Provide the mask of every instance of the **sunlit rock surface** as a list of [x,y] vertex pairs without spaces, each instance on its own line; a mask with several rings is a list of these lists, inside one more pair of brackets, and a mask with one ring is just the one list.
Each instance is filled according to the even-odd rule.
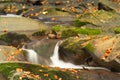
[[106,27],[104,28],[108,27],[107,28],[111,27],[120,26],[120,22],[119,24],[120,20],[119,21],[120,17],[119,14],[114,13],[105,11],[103,10],[99,10],[99,11],[91,13],[87,13],[83,15],[79,18],[79,20],[84,22],[88,22],[95,25],[99,27],[104,27],[102,28]]
[[25,61],[26,59],[26,57],[25,54],[26,56],[25,52],[19,49],[19,50],[14,47],[10,46],[5,46],[1,45],[0,48],[0,62],[9,61]]
[[8,15],[8,17],[0,16],[0,25],[1,23],[0,28],[0,32],[3,32],[1,33],[5,32],[9,32],[13,31],[14,32],[18,32],[22,33],[31,34],[31,33],[37,31],[35,30],[43,29],[47,29],[47,26],[41,22],[39,22],[35,20],[33,20],[29,18],[19,17]]
[[84,47],[87,49],[85,50],[89,50],[88,51],[92,56],[94,60],[99,66],[103,66],[108,68],[112,70],[113,71],[120,71],[119,67],[120,69],[120,59],[119,55],[120,57],[119,50],[120,45],[119,47],[120,41],[120,35],[115,35],[117,36],[104,36],[99,38],[93,39],[93,41],[86,45],[88,46]]

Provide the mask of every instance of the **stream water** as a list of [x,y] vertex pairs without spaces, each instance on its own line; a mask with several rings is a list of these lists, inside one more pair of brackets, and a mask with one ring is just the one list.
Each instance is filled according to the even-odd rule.
[[36,52],[32,49],[27,49],[23,48],[23,50],[26,50],[28,52],[27,56],[27,60],[30,62],[38,64],[38,56]]
[[83,65],[80,66],[72,64],[73,63],[67,63],[59,59],[59,52],[58,54],[59,46],[60,42],[57,42],[56,46],[55,44],[54,52],[52,56],[50,58],[52,62],[52,65],[49,66],[55,67],[56,66],[62,68],[79,68],[83,66]]
[[[67,68],[81,69],[101,69],[108,70],[108,69],[101,67],[93,67],[82,65],[73,65],[75,64],[65,62],[59,59],[59,51],[58,53],[60,43],[62,42],[60,41],[58,41],[55,46],[53,54],[50,58],[52,62],[53,63],[48,66],[54,67]],[[38,56],[36,52],[32,49],[27,49],[23,48],[23,50],[25,50],[29,53],[27,54],[28,56],[27,57],[28,61],[34,63],[38,64],[39,60],[38,62]]]

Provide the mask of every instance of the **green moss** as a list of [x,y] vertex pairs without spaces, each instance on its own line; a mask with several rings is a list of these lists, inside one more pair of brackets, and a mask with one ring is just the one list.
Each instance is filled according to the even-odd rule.
[[35,32],[31,35],[34,36],[45,36],[47,31],[48,30],[40,30]]
[[86,29],[78,28],[68,28],[70,29],[63,30],[62,33],[62,37],[66,38],[67,37],[77,36],[77,34],[81,34],[90,35],[97,35],[101,33],[99,29],[95,29],[85,28]]
[[84,29],[80,28],[76,28],[75,31],[80,34],[81,34],[94,35],[100,34],[100,32],[101,34],[100,29],[94,29],[86,28]]
[[92,53],[93,51],[94,53],[94,48],[89,42],[85,47],[85,49]]
[[78,19],[75,21],[75,26],[78,27],[88,24],[88,22],[83,22]]
[[119,34],[120,32],[120,27],[118,27],[114,29],[115,34]]
[[78,34],[75,30],[71,29],[67,29],[67,30],[62,31],[62,35],[60,35],[64,38],[75,36]]
[[100,29],[99,29],[85,28],[85,29],[77,27],[69,27],[58,25],[57,26],[53,26],[52,29],[54,32],[61,32],[61,37],[64,38],[76,36],[79,34],[92,35],[97,35],[101,33]]
[[61,25],[55,25],[57,26],[53,26],[52,29],[53,31],[58,32],[63,30],[67,28],[66,27]]
[[8,77],[11,73],[13,71],[17,68],[20,68],[20,65],[18,64],[12,64],[11,66],[11,63],[6,63],[8,64],[0,64],[0,72],[6,77]]
[[[11,80],[9,79],[13,78],[13,80],[19,80],[19,76],[20,78],[21,74],[15,74],[20,72],[16,72],[17,67],[18,68],[23,70],[24,71],[28,71],[33,74],[35,75],[39,75],[37,76],[41,77],[41,80],[57,80],[55,77],[55,75],[59,77],[57,78],[62,78],[62,80],[75,80],[76,78],[77,73],[76,75],[75,73],[75,75],[70,72],[71,71],[65,70],[67,71],[63,71],[60,69],[56,68],[52,68],[39,65],[32,64],[28,63],[18,62],[9,62],[5,63],[0,63],[0,73],[1,73],[5,76],[7,80]],[[25,78],[21,80],[37,80],[33,77],[34,78],[29,77],[25,77]],[[48,74],[48,76],[46,76],[43,74]]]
[[[29,74],[21,80],[39,80],[32,76],[33,75],[35,75],[40,77],[40,80],[56,80],[61,79],[60,78],[63,80],[76,80],[76,76],[80,76],[80,75],[76,73],[77,74],[73,74],[71,70],[66,69],[54,68],[43,66],[29,63],[23,62],[7,62],[3,63],[0,63],[0,72],[6,79],[7,80],[20,80],[20,77],[22,77],[22,74],[20,73],[28,72],[32,75],[31,76],[31,78]],[[20,72],[17,70],[15,69],[22,69],[22,72],[20,70]],[[79,79],[80,80],[82,80],[81,76]],[[45,74],[48,74],[48,76],[45,76]],[[57,76],[57,79],[56,78],[55,76]]]
[[4,34],[0,35],[0,40],[2,40],[8,43],[11,43],[24,41],[28,41],[29,39],[26,35],[22,34],[14,33],[15,32],[11,32]]

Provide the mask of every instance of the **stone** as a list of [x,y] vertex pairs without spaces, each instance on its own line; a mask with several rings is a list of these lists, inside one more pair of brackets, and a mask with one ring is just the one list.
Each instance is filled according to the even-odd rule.
[[120,45],[119,47],[120,41],[120,35],[117,35],[113,36],[105,36],[98,38],[97,38],[93,40],[85,47],[88,52],[90,53],[93,58],[94,61],[100,66],[108,68],[113,71],[115,71],[119,72],[120,71],[119,67],[120,69],[120,56],[119,51]]

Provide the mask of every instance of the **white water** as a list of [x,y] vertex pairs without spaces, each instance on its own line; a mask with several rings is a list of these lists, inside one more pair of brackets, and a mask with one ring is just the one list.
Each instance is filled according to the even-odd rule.
[[86,69],[101,69],[108,70],[108,69],[101,67],[90,67],[82,65],[75,65],[71,63],[67,63],[59,59],[59,54],[58,56],[59,52],[58,54],[59,46],[60,42],[58,42],[55,47],[54,50],[53,56],[50,57],[51,60],[53,64],[49,66],[54,67],[67,68],[81,69],[83,69],[83,67]]
[[0,15],[0,17],[21,17],[21,15],[9,14],[5,15]]
[[27,57],[28,61],[34,63],[38,64],[38,56],[36,52],[32,49],[27,49],[23,48],[23,50],[26,50],[28,52]]

